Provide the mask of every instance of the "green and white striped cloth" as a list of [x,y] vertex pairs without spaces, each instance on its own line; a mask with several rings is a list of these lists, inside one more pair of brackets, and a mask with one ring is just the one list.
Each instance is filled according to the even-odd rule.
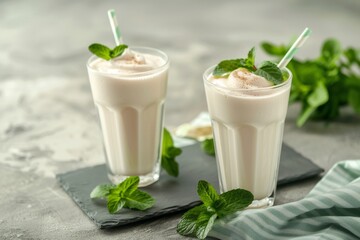
[[303,240],[324,239],[328,240],[333,239],[360,239],[360,160],[348,160],[336,164],[304,199],[294,202],[265,209],[249,210],[244,211],[228,218],[217,221],[209,235],[221,239],[253,239],[257,240],[268,239],[290,239]]

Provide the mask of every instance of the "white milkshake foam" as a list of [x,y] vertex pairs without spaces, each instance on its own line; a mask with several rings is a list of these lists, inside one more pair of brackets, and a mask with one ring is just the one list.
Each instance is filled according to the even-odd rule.
[[122,55],[116,58],[109,61],[104,60],[99,58],[98,60],[91,63],[90,66],[94,69],[106,73],[117,74],[115,73],[124,74],[138,73],[152,70],[157,68],[165,64],[165,60],[158,56],[147,54],[142,54],[138,52],[130,50],[131,49],[126,49]]
[[269,81],[262,77],[252,73],[248,70],[244,68],[240,68],[230,73],[229,77],[225,78],[218,78],[212,77],[214,76],[209,77],[209,81],[213,82],[213,83],[223,87],[238,89],[255,89],[273,86],[273,84]]

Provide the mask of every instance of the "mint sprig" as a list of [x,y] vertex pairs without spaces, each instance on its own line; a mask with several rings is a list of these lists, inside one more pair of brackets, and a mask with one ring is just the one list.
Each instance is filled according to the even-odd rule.
[[109,60],[117,57],[122,55],[126,48],[128,48],[128,46],[124,44],[117,46],[113,49],[111,49],[108,47],[104,45],[97,43],[93,43],[95,44],[92,44],[88,47],[89,51],[100,58],[104,59],[108,61]]
[[[347,106],[352,107],[354,113],[360,114],[360,48],[348,47],[342,46],[341,42],[335,39],[330,38],[325,40],[319,50],[319,55],[313,58],[303,60],[295,57],[286,67],[292,72],[293,76],[289,103],[299,102],[301,105],[301,110],[298,115],[296,122],[297,127],[301,127],[310,119],[322,120],[328,123],[340,117],[342,108]],[[263,42],[262,47],[265,52],[279,60],[288,50],[292,44],[283,44],[277,45],[267,42]]]
[[117,186],[113,184],[103,184],[96,186],[92,191],[89,197],[93,199],[98,198],[108,198],[106,197],[110,194],[110,190],[115,188]]
[[270,81],[275,85],[280,84],[283,82],[283,79],[281,70],[273,63],[269,61],[264,61],[254,73],[257,75],[261,76]]
[[213,138],[208,138],[210,139],[207,139],[201,142],[201,149],[207,154],[213,156],[215,156],[215,153],[214,142]]
[[232,59],[230,60],[224,60],[219,63],[215,68],[213,72],[213,76],[216,77],[226,77],[233,71],[239,68],[247,66],[244,59]]
[[251,204],[254,198],[252,193],[243,189],[237,189],[229,191],[219,195],[213,186],[204,180],[200,180],[198,184],[197,192],[203,204],[200,205],[191,209],[184,214],[177,225],[177,232],[182,235],[194,236],[200,239],[204,239],[211,230],[216,219],[221,218],[234,213],[245,208]]
[[247,58],[234,59],[230,60],[224,60],[219,63],[214,69],[213,74],[214,77],[228,77],[232,71],[236,70],[240,68],[244,68],[257,75],[263,77],[275,85],[282,83],[284,79],[281,70],[277,66],[277,65],[269,61],[264,61],[266,62],[261,63],[259,67],[255,67],[255,46],[248,53]]
[[182,153],[181,149],[174,146],[174,143],[170,133],[165,127],[163,130],[162,150],[161,163],[162,168],[171,176],[177,177],[179,174],[179,166],[175,159],[178,156]]
[[253,71],[257,68],[254,66],[255,62],[255,49],[254,47],[248,52],[248,56],[246,59],[240,58],[241,59],[224,60],[219,63],[215,68],[213,72],[213,76],[216,77],[228,77],[229,74],[233,71],[239,68],[245,68],[249,70],[249,71]]
[[138,190],[138,185],[140,180],[138,176],[129,177],[119,184],[117,185],[109,184],[105,184],[99,185],[94,188],[90,194],[91,199],[102,198],[107,199],[107,207],[109,212],[113,214],[119,212],[123,208],[127,208],[141,210],[145,210],[152,207],[154,205],[155,201],[153,197],[147,193],[142,191]]

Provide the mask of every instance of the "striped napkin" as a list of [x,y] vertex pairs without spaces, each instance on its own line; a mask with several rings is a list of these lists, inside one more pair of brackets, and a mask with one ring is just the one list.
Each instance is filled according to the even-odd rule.
[[336,164],[323,178],[305,198],[299,201],[264,209],[257,209],[247,210],[227,218],[217,221],[209,235],[221,239],[294,239],[298,240],[329,239],[360,239],[360,160],[348,160]]

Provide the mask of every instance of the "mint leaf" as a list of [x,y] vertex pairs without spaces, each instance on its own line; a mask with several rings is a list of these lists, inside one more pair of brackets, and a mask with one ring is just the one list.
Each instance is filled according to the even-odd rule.
[[174,158],[164,157],[163,155],[161,162],[161,167],[166,171],[168,175],[176,177],[179,175],[179,166],[177,162],[176,162]]
[[269,61],[266,61],[262,63],[258,69],[254,72],[255,74],[263,77],[274,84],[275,85],[279,84],[283,82],[283,79],[281,71],[275,64]]
[[146,210],[154,205],[155,201],[148,193],[138,190],[138,185],[140,180],[138,176],[129,177],[122,182],[116,186],[111,184],[105,184],[99,185],[91,192],[90,197],[93,198],[97,198],[102,197],[107,199],[107,206],[109,213],[113,214],[119,212],[123,207],[128,208],[142,210]]
[[214,141],[212,137],[211,139],[207,139],[201,142],[201,148],[206,154],[210,155],[215,156],[215,152]]
[[226,202],[226,204],[222,205],[218,210],[219,216],[223,216],[235,213],[235,212],[243,209],[250,205],[254,199],[254,197],[252,193],[246,190],[242,189],[235,189],[224,193],[220,195],[220,198]]
[[284,45],[278,45],[278,46],[268,42],[263,42],[261,45],[264,51],[270,55],[279,56],[277,57],[282,57],[287,53],[288,49],[290,48]]
[[[302,84],[309,86],[315,86],[317,83],[317,81],[325,81],[324,76],[325,73],[322,66],[320,66],[317,62],[307,61],[301,64],[299,64],[294,61],[291,62],[295,64],[296,64],[293,70],[293,72],[301,72],[301,74],[296,76],[301,83]],[[294,78],[294,84],[296,80]],[[318,79],[315,82],[314,79]]]
[[111,58],[115,58],[123,54],[124,51],[127,47],[128,49],[128,46],[123,44],[120,44],[122,45],[116,46],[112,51],[111,49],[110,56]]
[[117,186],[113,184],[102,184],[95,187],[90,194],[90,198],[94,199],[95,198],[106,198],[109,194],[111,189],[113,189]]
[[195,207],[186,212],[181,218],[178,224],[177,225],[177,232],[182,235],[185,235],[196,236],[196,232],[198,228],[197,220],[202,212],[206,212],[207,210],[206,206],[202,204],[203,205],[197,206]]
[[89,51],[100,58],[107,60],[110,60],[111,58],[110,53],[111,55],[111,49],[104,45],[97,43],[93,43],[95,44],[92,44],[88,47]]
[[219,211],[219,210],[224,208],[227,203],[223,198],[219,197],[219,199],[218,199],[212,204],[212,208],[218,210],[216,211],[218,214],[219,218],[223,217],[222,216],[221,211]]
[[113,195],[110,194],[108,197],[108,201],[107,206],[109,213],[113,213],[112,214],[116,213],[122,209],[126,202],[126,200],[115,194]]
[[351,66],[352,64],[356,64],[359,68],[360,66],[360,49],[348,48],[344,51],[345,58],[346,57],[348,61],[347,67]]
[[175,159],[178,156],[182,153],[181,149],[174,146],[173,140],[169,131],[165,128],[164,127],[163,132],[162,149],[161,164],[162,168],[171,176],[177,177],[179,174],[179,166]]
[[216,191],[212,185],[202,179],[198,184],[198,194],[203,203],[202,205],[193,208],[186,212],[181,218],[177,226],[177,232],[182,235],[186,235],[195,236],[200,239],[205,239],[212,227],[216,219],[233,213],[246,207],[252,203],[253,199],[253,195],[248,191],[241,189],[232,190],[228,192],[218,195]]
[[215,201],[219,199],[219,196],[215,189],[212,185],[207,182],[203,180],[198,181],[198,185],[197,192],[201,200],[204,204],[204,205],[208,207],[212,205]]
[[181,155],[182,151],[181,149],[173,146],[169,146],[166,152],[167,157],[168,156],[175,157]]
[[121,196],[128,196],[132,194],[135,190],[137,190],[140,180],[138,176],[131,176],[133,177],[129,177],[122,182],[118,185],[117,189],[121,190],[120,191]]
[[246,65],[253,70],[256,70],[255,63],[255,47],[254,47],[249,51],[247,59],[244,61],[246,61]]
[[321,58],[328,64],[332,64],[336,63],[339,59],[342,53],[340,42],[334,39],[329,39],[325,41],[322,47],[321,54]]
[[200,206],[195,207],[184,214],[180,220],[177,226],[177,232],[182,235],[188,235],[196,237],[200,239],[205,239],[207,235],[211,229],[217,216],[217,214],[213,212],[209,212],[207,211],[205,206],[204,205],[200,205]]
[[107,61],[113,58],[115,58],[121,55],[128,46],[123,44],[115,47],[115,48],[111,50],[110,48],[104,45],[97,43],[93,43],[95,44],[92,44],[88,47],[89,51],[100,58],[107,60]]
[[315,108],[327,102],[329,97],[328,92],[323,82],[317,82],[315,89],[312,92],[307,99],[308,104],[313,107]]
[[173,145],[173,140],[169,131],[165,128],[163,130],[162,148],[162,155],[168,156],[168,148],[172,147]]
[[130,196],[126,197],[126,202],[125,206],[129,208],[141,210],[145,210],[152,207],[153,206],[155,202],[154,198],[153,198],[147,193],[139,190],[135,190]]
[[206,212],[202,212],[198,218],[197,223],[198,227],[197,228],[196,237],[200,239],[205,239],[208,234],[212,228],[215,221],[217,217],[218,217],[216,213]]
[[234,59],[232,60],[225,60],[220,62],[215,68],[213,72],[213,76],[216,77],[222,77],[241,67],[247,68],[247,66],[245,60],[246,59]]

